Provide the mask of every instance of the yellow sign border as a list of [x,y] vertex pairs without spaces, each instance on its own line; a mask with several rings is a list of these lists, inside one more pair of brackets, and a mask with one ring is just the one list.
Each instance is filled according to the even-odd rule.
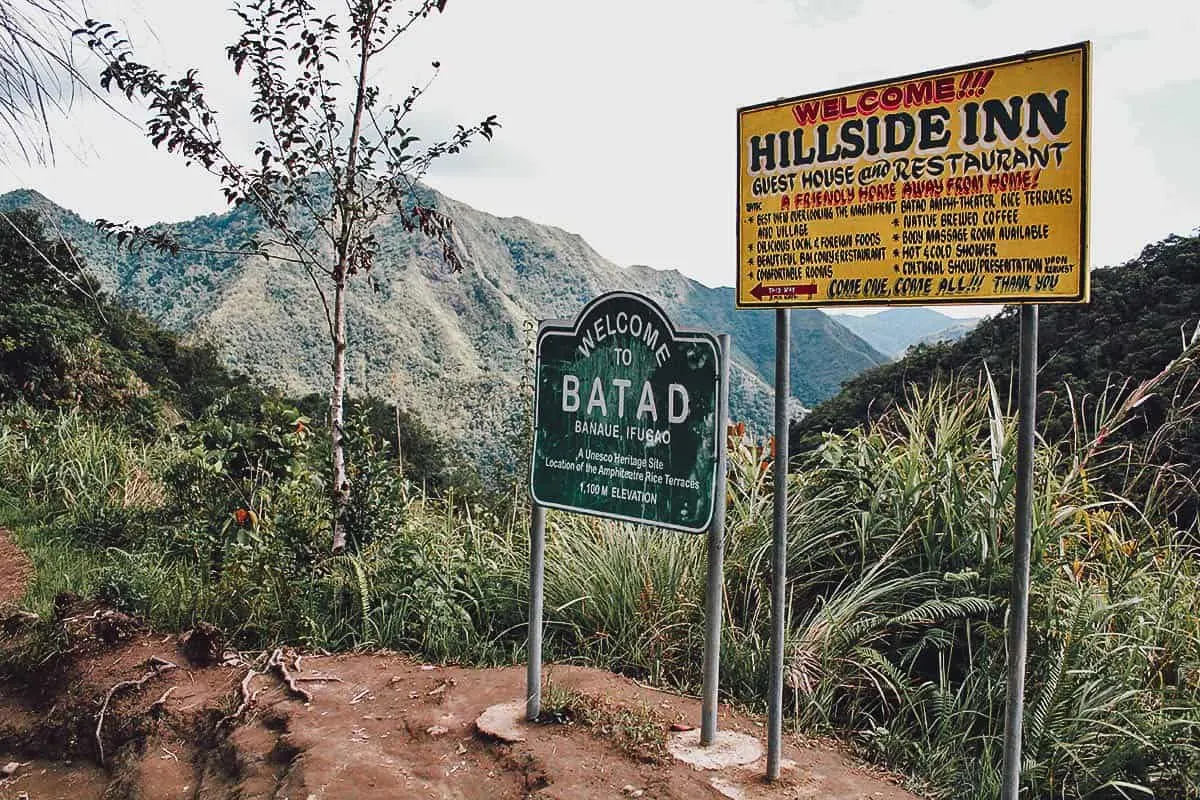
[[[735,179],[736,257],[735,310],[757,310],[767,308],[815,308],[835,306],[876,307],[940,305],[1068,304],[1089,302],[1091,285],[1089,243],[1091,162],[1091,40],[1083,40],[1072,44],[929,70],[742,106],[737,109],[735,161]],[[744,199],[741,195],[743,115],[748,112],[771,109],[804,101],[961,71],[1018,64],[1074,52],[1080,53],[1083,92],[1082,117],[1079,214],[1080,218],[1079,248],[1080,292],[1074,295],[1016,294],[1002,298],[920,297],[909,299],[789,299],[785,297],[743,302],[742,247],[742,216]]]

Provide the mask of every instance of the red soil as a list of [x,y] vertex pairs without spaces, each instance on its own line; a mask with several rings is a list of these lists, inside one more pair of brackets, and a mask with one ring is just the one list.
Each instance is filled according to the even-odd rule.
[[[915,797],[834,749],[787,740],[784,755],[791,763],[778,785],[763,784],[761,762],[739,771],[703,772],[673,760],[655,764],[623,752],[595,730],[576,725],[532,725],[524,742],[505,744],[477,733],[473,721],[487,707],[524,696],[524,668],[480,669],[427,665],[390,653],[302,657],[296,674],[313,699],[308,705],[289,691],[277,674],[256,675],[248,685],[254,701],[233,724],[218,724],[239,705],[246,663],[194,668],[186,661],[175,636],[147,633],[127,618],[88,606],[59,611],[65,636],[64,652],[20,677],[0,678],[0,767],[11,761],[21,764],[11,779],[0,779],[0,800],[100,800],[104,798],[214,800],[269,798],[294,800],[427,798],[584,800],[631,797],[689,800],[726,797],[911,800]],[[548,680],[621,707],[649,710],[663,731],[673,722],[699,724],[699,701],[651,689],[607,672],[553,665],[545,670]],[[96,727],[103,700],[117,683],[144,678],[154,657],[180,666],[115,692],[106,710],[102,731],[106,764],[97,765]],[[20,587],[29,575],[26,561],[18,562],[10,542],[0,536],[0,586]],[[722,708],[720,727],[762,736],[762,721]],[[0,650],[22,647],[23,631],[0,638]]]
[[32,574],[31,564],[27,556],[12,542],[8,531],[0,528],[0,609],[7,604],[18,602],[25,593],[28,581]]

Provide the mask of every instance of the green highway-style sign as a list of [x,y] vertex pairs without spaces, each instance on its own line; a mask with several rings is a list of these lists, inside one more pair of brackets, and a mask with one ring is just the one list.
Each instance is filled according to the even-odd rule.
[[661,309],[649,299],[625,291],[601,295],[585,307],[575,321],[544,322],[538,331],[535,421],[531,489],[534,501],[543,506],[691,532],[706,531],[712,518],[719,443],[718,416],[719,347],[714,336],[704,332],[676,330]]

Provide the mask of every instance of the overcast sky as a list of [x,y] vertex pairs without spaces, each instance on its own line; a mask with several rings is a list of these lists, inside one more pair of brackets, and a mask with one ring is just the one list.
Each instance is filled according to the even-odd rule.
[[[598,252],[619,264],[674,268],[711,286],[734,283],[735,110],[741,105],[1089,39],[1094,42],[1093,93],[1092,265],[1105,266],[1132,258],[1147,242],[1200,227],[1200,161],[1195,150],[1200,121],[1200,3],[1188,1],[925,0],[918,4],[860,0],[450,0],[444,12],[413,28],[374,78],[398,96],[428,75],[430,60],[441,61],[441,75],[420,104],[420,126],[431,135],[496,112],[503,126],[496,138],[438,166],[428,182],[449,195],[494,215],[523,217],[580,233]],[[212,178],[154,150],[138,131],[93,102],[77,101],[59,132],[60,156],[51,168],[9,162],[0,172],[0,191],[28,185],[84,215],[143,222],[176,220],[223,209],[223,200]],[[222,54],[237,29],[226,0],[94,0],[89,13],[124,25],[142,58],[173,72],[197,66],[224,118],[225,135],[247,146],[254,132],[235,123],[245,119],[244,95]]]

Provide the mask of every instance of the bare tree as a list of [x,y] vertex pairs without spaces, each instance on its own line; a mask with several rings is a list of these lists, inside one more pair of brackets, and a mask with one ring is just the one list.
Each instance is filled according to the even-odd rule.
[[[344,511],[350,499],[343,434],[347,346],[347,296],[352,278],[371,271],[378,248],[374,227],[386,215],[395,215],[408,231],[417,231],[439,243],[444,262],[453,270],[462,270],[464,255],[457,244],[450,218],[422,199],[417,183],[437,158],[460,152],[478,135],[490,140],[499,124],[494,114],[469,127],[459,126],[445,138],[426,145],[413,133],[409,115],[440,67],[436,61],[426,83],[413,86],[397,104],[386,104],[370,78],[372,63],[414,25],[445,8],[446,0],[347,0],[344,13],[322,15],[311,0],[251,0],[234,6],[243,32],[225,51],[236,73],[248,78],[253,93],[249,119],[262,130],[251,164],[237,163],[223,147],[217,116],[194,69],[175,79],[135,60],[128,42],[110,25],[89,19],[79,36],[105,61],[100,87],[147,100],[151,114],[146,130],[151,142],[218,176],[228,203],[255,207],[266,224],[266,233],[254,242],[253,253],[303,269],[323,310],[331,346],[329,416],[332,451],[333,549],[345,548]],[[148,241],[168,249],[179,249],[176,242],[132,225],[100,221],[100,225],[123,242]],[[343,62],[350,73],[343,86],[338,71]]]

